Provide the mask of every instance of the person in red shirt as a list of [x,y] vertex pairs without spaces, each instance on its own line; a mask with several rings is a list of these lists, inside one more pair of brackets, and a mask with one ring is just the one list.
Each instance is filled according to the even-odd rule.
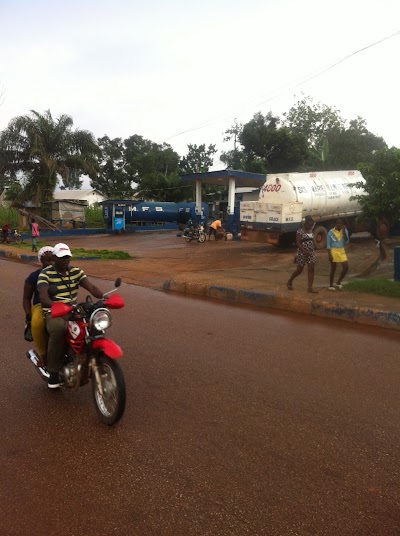
[[39,227],[35,219],[36,218],[31,217],[30,220],[30,224],[32,243],[32,252],[37,252],[37,245],[36,240],[40,235]]
[[9,232],[11,228],[11,224],[7,223],[3,225],[2,230],[2,242],[8,242],[10,241],[9,236]]

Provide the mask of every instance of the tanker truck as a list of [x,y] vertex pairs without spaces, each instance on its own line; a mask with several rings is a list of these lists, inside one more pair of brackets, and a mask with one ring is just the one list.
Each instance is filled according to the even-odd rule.
[[386,222],[380,222],[378,229],[371,229],[370,224],[366,222],[360,223],[356,218],[362,213],[361,208],[356,200],[350,199],[355,195],[365,194],[364,189],[355,183],[366,183],[360,172],[356,170],[336,171],[297,173],[268,174],[265,182],[259,193],[259,201],[245,201],[240,203],[241,239],[264,242],[283,247],[289,247],[295,240],[296,231],[300,228],[303,218],[307,215],[311,215],[316,223],[313,231],[315,246],[318,250],[326,247],[328,230],[333,227],[337,218],[343,219],[350,233],[364,231],[374,232],[382,238],[389,233],[388,224],[386,229]]

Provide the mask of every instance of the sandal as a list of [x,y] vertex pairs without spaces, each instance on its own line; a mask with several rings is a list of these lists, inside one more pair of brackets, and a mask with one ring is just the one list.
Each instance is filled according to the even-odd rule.
[[319,293],[319,291],[315,289],[312,288],[307,290],[309,291],[307,292],[312,293]]
[[286,285],[288,289],[289,290],[293,290],[293,286],[287,282]]

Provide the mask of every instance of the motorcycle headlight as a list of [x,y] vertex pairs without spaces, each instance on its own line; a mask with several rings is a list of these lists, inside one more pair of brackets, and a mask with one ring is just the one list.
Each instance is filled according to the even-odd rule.
[[108,310],[104,309],[97,309],[92,315],[90,319],[90,325],[94,327],[98,331],[103,331],[109,328],[111,324],[111,316]]

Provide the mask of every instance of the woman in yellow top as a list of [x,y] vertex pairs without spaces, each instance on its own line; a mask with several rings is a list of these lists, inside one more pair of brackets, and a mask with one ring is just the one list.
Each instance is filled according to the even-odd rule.
[[[345,251],[345,247],[349,242],[349,235],[342,219],[337,219],[335,225],[335,227],[330,230],[327,237],[327,245],[328,257],[331,264],[330,275],[330,284],[328,288],[330,291],[341,290],[343,288],[341,283],[348,271],[349,266],[347,256]],[[336,270],[336,267],[339,262],[342,266],[342,270],[336,283],[334,283],[334,278]]]

